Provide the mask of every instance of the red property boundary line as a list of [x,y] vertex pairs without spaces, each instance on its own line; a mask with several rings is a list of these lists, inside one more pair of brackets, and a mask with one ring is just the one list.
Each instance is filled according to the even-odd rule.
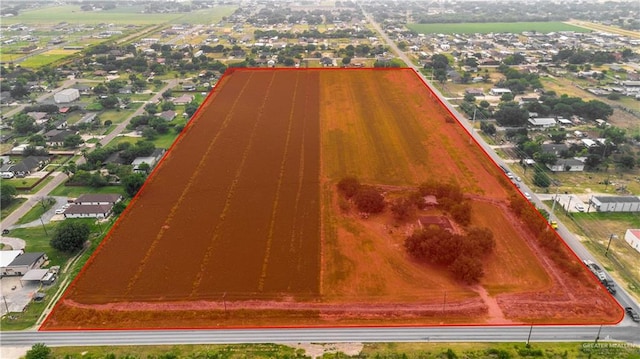
[[[488,159],[504,177],[508,179],[504,173],[483,147],[462,123],[432,86],[428,84],[418,71],[408,67],[392,68],[254,68],[240,68],[227,68],[227,69],[189,120],[186,125],[173,143],[150,173],[142,186],[87,261],[48,314],[40,327],[37,331],[126,331],[151,330],[155,331],[172,330],[200,330],[223,329],[290,329],[313,328],[382,328],[439,327],[524,327],[562,326],[615,325],[620,323],[624,318],[624,309],[589,270],[577,255],[547,222],[548,228],[554,231],[556,237],[574,257],[604,291],[613,301],[617,305],[621,315],[618,321],[611,323],[595,322],[591,323],[561,324],[499,324],[475,323],[467,324],[447,323],[437,325],[433,324],[379,325],[347,325],[279,326],[242,326],[210,327],[169,327],[165,328],[149,327],[144,327],[124,329],[87,328],[79,329],[42,329],[51,318],[51,316],[66,298],[88,267],[95,259],[103,247],[111,238],[111,234],[132,207],[143,193],[145,188],[177,144],[180,143],[195,121],[198,121],[203,108],[207,107],[219,90],[219,84],[235,72],[262,71],[386,71],[411,71],[421,82],[432,98],[450,115]],[[516,192],[524,198],[521,192],[516,188]],[[541,219],[545,220],[540,213],[536,210]],[[530,206],[534,206],[528,200]]]

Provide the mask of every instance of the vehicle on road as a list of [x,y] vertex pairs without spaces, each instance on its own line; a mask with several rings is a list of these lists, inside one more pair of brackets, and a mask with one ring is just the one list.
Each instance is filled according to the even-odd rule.
[[632,320],[636,322],[640,322],[640,315],[631,307],[625,307],[625,312],[630,316]]
[[531,195],[527,192],[524,192],[523,194],[526,199],[530,201],[532,200],[532,199]]
[[60,208],[55,210],[55,214],[62,214],[64,213],[66,209],[64,208]]
[[580,204],[576,204],[575,207],[576,210],[580,212],[584,212],[585,210],[585,209],[584,205]]
[[558,229],[558,223],[554,220],[552,220],[549,222],[551,227],[554,229]]

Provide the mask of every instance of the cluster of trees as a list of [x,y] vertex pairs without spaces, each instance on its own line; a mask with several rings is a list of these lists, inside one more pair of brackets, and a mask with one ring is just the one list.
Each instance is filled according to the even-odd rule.
[[568,49],[560,49],[557,54],[552,56],[552,60],[557,63],[564,63],[566,62],[573,65],[590,63],[598,65],[598,66],[607,63],[615,63],[617,60],[615,54],[609,51],[598,51],[592,52],[592,51],[575,48]]
[[4,181],[0,181],[0,207],[5,208],[14,202],[17,191],[13,185],[9,184]]
[[337,187],[340,193],[348,200],[352,201],[360,212],[365,213],[373,214],[382,212],[385,207],[385,203],[384,198],[380,192],[374,187],[361,184],[357,178],[353,177],[345,177],[338,182]]
[[469,201],[464,198],[462,190],[457,183],[444,183],[431,180],[423,183],[419,185],[418,190],[419,197],[423,198],[428,195],[432,195],[435,196],[438,202],[438,208],[439,208],[449,213],[458,224],[466,226],[471,222],[471,206]]
[[505,79],[500,81],[495,85],[498,87],[510,89],[513,94],[521,94],[528,90],[533,89],[541,88],[543,87],[538,74],[521,72],[503,63],[498,67],[498,71],[505,75]]
[[[146,173],[133,173],[130,165],[119,165],[111,163],[104,165],[108,157],[117,152],[124,163],[130,163],[137,157],[148,156],[152,154],[155,149],[154,143],[148,141],[139,141],[133,145],[127,142],[121,143],[114,147],[100,147],[90,152],[84,154],[86,161],[84,164],[78,165],[71,163],[67,164],[63,169],[70,177],[67,182],[70,185],[97,187],[105,186],[119,182],[131,197],[135,195],[146,179]],[[103,166],[108,170],[109,175],[103,175],[97,170]]]
[[80,220],[68,219],[59,223],[50,242],[51,247],[62,252],[73,253],[81,249],[91,233],[90,227],[86,221]]
[[432,69],[434,78],[441,83],[446,82],[447,76],[447,72],[449,69],[449,58],[442,54],[433,54],[430,63],[426,63],[424,67],[426,69]]
[[536,238],[539,244],[542,248],[557,265],[573,276],[586,275],[581,269],[581,265],[576,261],[574,256],[569,253],[566,246],[562,243],[555,231],[549,230],[547,220],[529,202],[520,196],[513,195],[510,200],[510,207],[514,214],[521,219],[524,224],[532,233],[537,234]]
[[445,266],[456,279],[469,284],[477,283],[484,274],[482,259],[492,252],[495,245],[493,234],[489,229],[472,227],[468,229],[465,235],[454,234],[437,226],[430,226],[415,232],[405,240],[405,248],[409,254],[418,260],[440,266]]
[[590,100],[586,102],[581,97],[571,97],[566,94],[558,96],[552,91],[548,91],[539,97],[539,101],[530,103],[525,106],[528,111],[538,113],[539,116],[543,116],[554,115],[569,118],[574,115],[593,121],[596,119],[602,119],[606,121],[613,113],[613,109],[610,105],[598,100]]

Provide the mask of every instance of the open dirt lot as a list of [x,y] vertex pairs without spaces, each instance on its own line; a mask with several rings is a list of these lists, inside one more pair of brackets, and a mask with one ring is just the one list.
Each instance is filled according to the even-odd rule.
[[[584,270],[571,276],[556,265],[558,253],[550,253],[537,242],[541,234],[528,227],[510,208],[511,197],[519,195],[498,167],[493,164],[411,70],[252,70],[227,73],[69,289],[42,327],[46,330],[77,329],[233,327],[477,323],[597,323],[618,321],[623,315],[612,299]],[[364,182],[394,192],[412,188],[431,178],[458,183],[471,203],[473,224],[491,229],[496,241],[496,251],[485,261],[485,275],[477,285],[469,286],[456,282],[446,270],[415,261],[404,251],[404,240],[415,228],[415,221],[396,223],[388,212],[365,219],[355,213],[341,211],[335,185],[345,175],[355,175]],[[517,309],[526,304],[526,313]]]

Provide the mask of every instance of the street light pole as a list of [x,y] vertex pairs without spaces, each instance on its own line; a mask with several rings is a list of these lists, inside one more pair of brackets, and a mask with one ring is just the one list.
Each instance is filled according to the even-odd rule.
[[608,253],[612,239],[615,238],[617,239],[618,238],[617,235],[616,235],[612,233],[609,238],[607,247],[605,253],[605,257],[609,256],[608,255]]

